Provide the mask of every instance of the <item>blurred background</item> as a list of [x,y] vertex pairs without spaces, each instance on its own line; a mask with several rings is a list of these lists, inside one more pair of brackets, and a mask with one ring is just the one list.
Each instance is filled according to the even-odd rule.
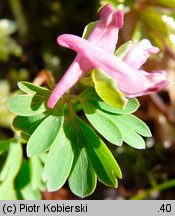
[[[119,189],[107,188],[99,182],[95,191],[95,193],[86,199],[175,199],[175,0],[60,0],[0,0],[0,174],[3,169],[4,163],[7,159],[8,153],[2,155],[1,148],[1,144],[7,143],[14,137],[15,133],[12,127],[13,114],[9,112],[5,103],[8,97],[17,91],[17,82],[21,80],[33,82],[39,85],[46,85],[50,87],[54,78],[58,81],[75,56],[75,53],[67,49],[63,49],[57,45],[56,40],[57,36],[63,33],[69,33],[81,36],[84,28],[88,23],[98,19],[98,12],[99,8],[107,3],[111,4],[115,7],[121,9],[125,12],[125,18],[124,27],[120,30],[118,46],[127,41],[132,40],[136,42],[144,38],[149,39],[152,44],[160,48],[160,53],[150,58],[148,62],[144,65],[144,70],[149,71],[160,68],[166,70],[171,84],[165,89],[159,93],[139,98],[141,106],[135,114],[149,125],[152,133],[152,138],[146,139],[146,150],[136,150],[124,144],[121,148],[108,144],[109,147],[119,164],[123,174],[123,178],[119,182]],[[7,199],[7,191],[12,199],[28,199],[27,190],[32,189],[31,180],[31,170],[28,169],[27,177],[22,175],[21,169],[15,174],[13,187],[6,182],[5,178],[1,174],[0,181],[0,199]],[[36,198],[40,199],[80,199],[71,193],[67,184],[63,188],[56,192],[52,193],[47,192],[44,187],[39,189]],[[25,178],[24,183],[19,187],[18,182],[23,180]],[[27,161],[24,149],[23,158]],[[19,189],[25,191],[19,194]]]

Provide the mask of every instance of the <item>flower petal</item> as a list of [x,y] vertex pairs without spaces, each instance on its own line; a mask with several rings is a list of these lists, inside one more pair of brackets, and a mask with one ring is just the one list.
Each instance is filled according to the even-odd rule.
[[112,53],[115,51],[116,45],[118,38],[118,33],[119,29],[123,26],[123,12],[118,10],[113,9],[111,5],[109,4],[107,4],[101,9],[100,14],[100,19],[97,23],[95,27],[93,29],[89,37],[88,36],[88,41],[92,42],[93,43],[107,51],[111,53]]
[[47,104],[49,108],[53,108],[57,102],[65,93],[67,91],[84,75],[84,73],[88,72],[91,68],[91,66],[86,59],[82,58],[81,55],[77,55],[77,56],[64,75],[58,83],[52,92],[47,103]]
[[146,39],[143,40],[136,44],[133,44],[130,48],[128,52],[124,58],[124,62],[131,67],[136,70],[140,68],[147,60],[150,55],[159,52],[159,48],[155,47],[152,46],[150,42]]
[[121,91],[125,93],[125,95],[129,97],[131,95],[133,96],[141,94],[147,94],[151,91],[156,91],[168,84],[165,75],[166,72],[159,71],[155,71],[151,73],[139,73],[139,71],[135,70],[128,66],[125,62],[88,41],[76,36],[72,35],[65,34],[60,36],[59,36],[57,41],[60,45],[74,50],[78,53],[85,57],[93,66],[93,68],[99,68],[107,73],[116,80],[118,86]]

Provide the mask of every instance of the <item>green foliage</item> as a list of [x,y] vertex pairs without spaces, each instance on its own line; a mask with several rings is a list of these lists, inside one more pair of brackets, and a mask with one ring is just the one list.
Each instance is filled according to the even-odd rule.
[[[21,80],[33,81],[39,85],[54,86],[53,76],[59,79],[71,61],[74,53],[67,52],[56,45],[56,37],[64,32],[81,35],[82,27],[90,20],[97,20],[97,7],[108,3],[125,12],[124,27],[120,29],[118,45],[129,39],[136,43],[145,37],[162,50],[161,55],[153,57],[155,59],[147,66],[150,70],[156,62],[157,67],[161,64],[172,68],[168,55],[174,59],[175,41],[175,0],[127,0],[69,1],[42,0],[42,7],[41,11],[41,1],[30,1],[11,0],[3,2],[0,12],[3,17],[13,17],[14,21],[7,19],[0,19],[0,199],[42,199],[41,192],[45,190],[54,191],[59,189],[67,181],[72,192],[81,197],[86,197],[94,192],[98,179],[107,186],[117,187],[117,178],[121,177],[120,169],[114,159],[115,157],[123,170],[127,170],[127,185],[134,187],[134,193],[141,187],[144,193],[135,198],[148,198],[155,190],[161,191],[168,187],[173,187],[175,181],[168,181],[172,173],[166,170],[172,170],[171,155],[173,155],[173,148],[167,148],[174,140],[174,128],[167,122],[173,120],[172,116],[167,115],[166,131],[160,127],[155,137],[153,129],[153,139],[143,139],[151,135],[148,127],[133,114],[139,107],[138,99],[125,99],[118,89],[117,84],[109,77],[101,71],[93,72],[82,78],[81,82],[84,86],[78,85],[62,98],[56,108],[52,110],[48,109],[46,104],[51,91],[44,87],[37,86],[29,82],[19,82],[18,86],[21,91],[16,91],[16,83]],[[118,48],[114,54],[122,60],[133,43],[129,41]],[[92,22],[84,28],[83,37],[87,39],[96,22]],[[148,115],[148,121],[153,109],[143,109],[138,114]],[[151,123],[154,127],[158,125],[159,110],[155,118],[151,118]],[[160,144],[141,152],[136,149],[145,148],[145,141],[147,146],[151,146],[154,142]],[[167,90],[171,103],[173,100],[173,93],[170,85]],[[124,188],[126,192],[123,198],[129,198],[124,180]],[[144,192],[144,185],[147,189],[150,183],[152,189]],[[151,106],[147,96],[143,101]],[[165,69],[170,72],[169,80],[171,81],[171,68]],[[173,102],[169,106],[173,111]],[[100,190],[100,199],[104,191]],[[158,56],[163,57],[158,63]],[[163,185],[156,185],[162,180]],[[129,145],[122,145],[123,141]],[[131,187],[130,194],[134,194]],[[6,99],[11,97],[7,104]],[[121,196],[120,189],[117,193]],[[162,98],[166,99],[164,93]]]
[[[18,194],[27,199],[31,198],[39,199],[39,195],[38,191],[44,189],[46,183],[46,188],[50,191],[54,191],[60,189],[68,179],[69,186],[72,192],[80,197],[84,197],[88,196],[94,192],[96,186],[97,178],[104,184],[110,187],[117,187],[118,183],[117,179],[122,177],[120,168],[110,151],[106,145],[90,126],[78,117],[74,110],[73,104],[78,105],[71,102],[68,94],[59,101],[54,109],[50,110],[45,105],[51,91],[26,82],[20,82],[18,85],[22,91],[28,93],[21,95],[14,95],[8,101],[8,107],[15,113],[20,114],[14,118],[13,125],[17,130],[21,131],[22,136],[27,142],[27,153],[30,158],[29,162],[24,161],[20,171],[15,180],[15,185],[17,184]],[[140,103],[135,99],[129,99],[123,108],[111,106],[100,98],[96,92],[96,88],[89,88],[76,97],[80,103],[88,120],[97,131],[108,141],[116,145],[121,146],[123,141],[135,148],[145,148],[145,143],[141,135],[147,137],[151,135],[147,126],[140,120],[131,114],[138,109]],[[45,109],[42,109],[33,102],[35,97]],[[0,144],[0,153],[7,149]],[[26,173],[25,179],[21,180],[24,169]],[[43,160],[42,154],[48,154],[48,157]],[[14,106],[14,101],[17,101],[20,105]],[[109,83],[112,81],[108,77]]]
[[41,191],[45,189],[43,182],[41,178],[43,170],[43,165],[40,159],[35,157],[30,159],[30,163],[24,160],[23,159],[23,153],[22,146],[19,139],[10,139],[5,141],[0,141],[0,148],[1,158],[3,158],[3,164],[0,165],[0,199],[6,200],[27,199],[41,199]]

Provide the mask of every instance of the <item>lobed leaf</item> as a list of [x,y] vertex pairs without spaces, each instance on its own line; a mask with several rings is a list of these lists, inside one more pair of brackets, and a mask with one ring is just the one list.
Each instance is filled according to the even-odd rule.
[[74,151],[74,159],[73,164],[70,175],[68,180],[69,182],[69,186],[72,192],[77,195],[81,197],[84,197],[89,195],[93,193],[96,186],[96,175],[92,166],[89,160],[88,155],[82,141],[79,136],[80,131],[77,129],[76,122],[72,124],[72,122],[70,122],[66,124],[65,128],[65,132],[67,136],[71,141],[72,146]]
[[54,191],[60,189],[64,184],[70,172],[72,165],[74,156],[70,140],[65,136],[63,129],[61,129],[49,152],[48,157],[45,164],[44,170],[43,179],[47,181],[47,189],[50,191]]
[[103,101],[110,105],[110,106],[118,108],[124,108],[127,102],[127,100],[124,95],[118,88],[116,82],[109,76],[104,72],[96,69],[92,71],[92,77],[95,87],[95,89],[97,93]]
[[51,91],[43,87],[35,85],[35,84],[29,82],[23,81],[19,82],[18,83],[19,90],[20,88],[23,92],[27,93],[31,94],[29,93],[33,94],[37,93],[41,95],[46,95],[46,96],[50,95],[50,93]]
[[129,115],[111,115],[107,114],[110,119],[113,120],[113,121],[119,129],[121,131],[123,139],[127,144],[135,148],[140,149],[144,149],[145,147],[145,142],[141,136],[140,135],[147,137],[151,137],[151,133],[147,125],[139,119],[133,115],[127,114]]
[[93,126],[105,139],[114,144],[120,146],[122,145],[122,141],[123,141],[121,132],[120,131],[116,125],[115,125],[111,119],[108,119],[104,114],[103,116],[103,112],[92,105],[84,102],[83,104],[82,102],[83,109],[86,116],[89,121]]
[[45,104],[46,98],[43,96],[39,95],[35,94],[37,95],[15,95],[8,99],[7,105],[10,111],[17,115],[26,116],[30,116],[34,115],[39,114],[46,111],[47,108]]
[[97,108],[107,112],[119,114],[129,114],[135,112],[138,108],[140,104],[136,98],[128,99],[128,101],[124,108],[120,109],[121,108],[112,107],[103,101],[101,99],[97,94],[94,89],[95,88],[89,88],[86,90],[77,97],[82,102],[87,102],[87,103],[92,105]]
[[25,132],[25,136],[30,137],[30,136],[36,129],[47,116],[48,114],[49,113],[45,114],[47,113],[43,113],[39,114],[31,116],[16,116],[13,121],[13,125],[16,130],[18,130],[22,131],[23,135]]
[[116,187],[118,183],[117,182],[117,177],[121,178],[122,175],[119,167],[113,156],[107,147],[103,142],[94,132],[89,126],[80,119],[76,118],[73,123],[76,128],[77,134],[77,140],[83,144],[85,148],[86,152],[93,167],[93,168],[101,182],[108,186]]
[[0,173],[0,181],[8,180],[12,181],[16,176],[20,168],[22,161],[22,148],[20,143],[12,141],[9,145],[9,148],[7,157]]
[[17,200],[17,196],[14,185],[13,181],[10,181],[9,180],[2,182],[0,185],[0,200]]
[[39,157],[37,156],[33,156],[35,157],[31,157],[29,160],[30,169],[31,183],[33,189],[43,191],[45,189],[45,185],[43,181],[42,180],[43,169],[43,165]]
[[31,178],[30,174],[31,172],[29,162],[28,162],[25,160],[24,159],[20,170],[15,180],[15,187],[17,191],[18,199],[33,200],[40,200],[41,198],[41,192],[40,194],[39,190],[35,190],[32,186],[31,182]]
[[55,110],[54,108],[53,110],[39,125],[29,138],[27,146],[27,154],[30,158],[30,156],[34,156],[38,154],[47,150],[54,142],[63,123],[63,107],[59,106],[57,106]]

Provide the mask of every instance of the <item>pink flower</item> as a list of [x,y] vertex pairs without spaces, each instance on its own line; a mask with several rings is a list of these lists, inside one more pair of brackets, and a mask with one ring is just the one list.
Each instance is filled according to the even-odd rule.
[[[123,26],[123,12],[115,10],[108,4],[100,10],[100,19],[95,26],[92,31],[87,40],[93,43],[107,51],[111,53],[114,53],[116,46],[116,45],[118,38],[118,33],[119,29]],[[92,67],[88,60],[84,58],[85,57],[80,54],[78,54],[75,59],[70,66],[56,86],[53,91],[48,101],[48,107],[52,109],[60,98],[67,91],[81,79]]]
[[69,89],[83,76],[92,69],[97,68],[103,70],[115,80],[120,90],[129,98],[148,94],[159,90],[164,87],[169,83],[166,79],[166,72],[161,70],[153,71],[149,73],[138,69],[147,61],[147,59],[150,55],[159,52],[158,48],[152,46],[148,40],[143,40],[139,43],[132,45],[130,49],[123,60],[120,59],[113,54],[115,50],[118,37],[118,30],[123,26],[123,12],[114,10],[109,4],[102,8],[100,14],[100,18],[87,40],[81,38],[77,36],[66,34],[61,35],[57,38],[57,42],[62,46],[75,50],[78,54],[73,62],[53,91],[48,101],[48,107],[53,108],[61,96]]

